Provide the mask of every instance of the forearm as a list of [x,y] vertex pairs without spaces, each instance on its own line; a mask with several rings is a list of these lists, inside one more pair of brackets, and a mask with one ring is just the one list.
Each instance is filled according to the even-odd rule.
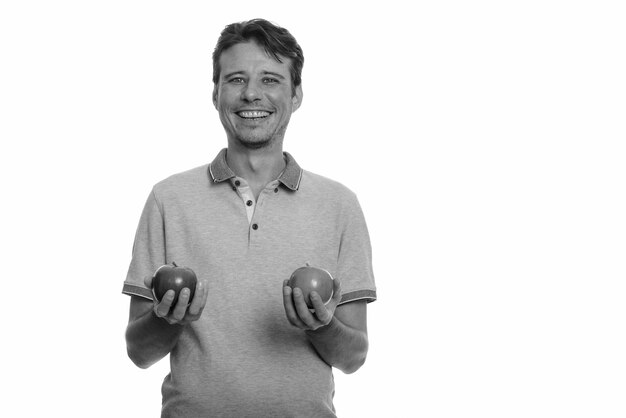
[[365,361],[368,349],[368,339],[366,333],[350,327],[344,324],[334,316],[329,324],[314,331],[306,331],[307,336],[317,352],[324,361],[331,366],[335,367],[346,373],[352,373],[359,369]]
[[128,355],[137,366],[143,368],[147,368],[167,355],[173,348],[176,344],[185,326],[176,324],[171,325],[164,320],[155,316],[151,310],[129,322],[126,332],[126,339]]

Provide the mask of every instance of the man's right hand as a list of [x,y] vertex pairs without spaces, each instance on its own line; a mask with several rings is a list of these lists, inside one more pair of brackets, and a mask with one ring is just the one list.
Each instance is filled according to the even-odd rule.
[[[177,302],[175,306],[171,306],[175,296],[174,290],[168,290],[165,294],[160,302],[155,299],[153,303],[153,311],[156,316],[163,319],[172,325],[176,324],[180,325],[184,325],[199,319],[206,303],[208,295],[207,280],[198,280],[195,289],[193,300],[189,303],[190,290],[187,288],[182,289]],[[144,278],[144,284],[150,289],[152,286],[152,276]]]

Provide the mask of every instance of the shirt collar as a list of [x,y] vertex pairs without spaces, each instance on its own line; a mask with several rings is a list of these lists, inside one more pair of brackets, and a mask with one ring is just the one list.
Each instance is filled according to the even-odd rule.
[[[288,152],[282,152],[286,161],[286,166],[282,173],[279,175],[278,180],[290,189],[294,191],[298,190],[302,176],[303,171],[293,157]],[[236,177],[235,173],[231,170],[226,161],[227,148],[223,148],[218,154],[209,166],[209,173],[212,179],[215,183],[224,181]]]

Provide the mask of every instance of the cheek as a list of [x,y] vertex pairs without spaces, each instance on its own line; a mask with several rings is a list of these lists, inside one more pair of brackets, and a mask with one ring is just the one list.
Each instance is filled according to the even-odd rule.
[[217,101],[215,106],[219,113],[221,117],[230,117],[230,114],[233,107],[233,102],[228,94],[221,93],[218,97]]
[[270,100],[278,102],[282,102],[291,101],[292,96],[290,87],[283,84],[284,85],[277,85],[269,86],[265,89],[264,93]]
[[229,85],[221,86],[215,96],[216,107],[219,109],[224,109],[230,106],[230,104],[237,102],[239,97],[240,97],[240,93],[238,89],[234,87]]
[[291,109],[293,108],[293,103],[290,95],[274,94],[276,95],[268,95],[269,100],[275,108],[280,110],[285,113],[291,113]]

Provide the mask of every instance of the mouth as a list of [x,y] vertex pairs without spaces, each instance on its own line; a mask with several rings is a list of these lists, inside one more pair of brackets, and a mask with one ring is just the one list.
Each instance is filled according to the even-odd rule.
[[259,121],[264,119],[268,117],[272,114],[272,112],[261,110],[244,110],[236,112],[236,113],[239,117],[246,120]]

